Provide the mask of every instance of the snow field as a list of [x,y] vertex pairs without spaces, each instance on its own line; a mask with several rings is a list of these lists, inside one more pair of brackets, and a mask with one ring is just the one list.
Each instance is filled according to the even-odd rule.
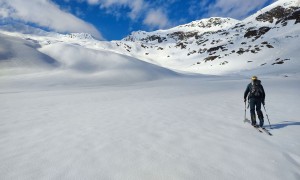
[[[32,77],[20,84],[12,86],[13,82],[0,88],[0,135],[0,169],[1,179],[135,179],[272,179],[299,179],[300,155],[298,151],[300,145],[298,140],[299,132],[299,82],[297,78],[261,78],[267,94],[266,105],[270,120],[273,125],[273,137],[263,133],[259,133],[243,122],[244,112],[243,93],[249,80],[244,78],[214,77],[199,76],[192,78],[174,78],[140,83],[104,86],[92,81],[80,87],[80,84],[55,86],[47,81],[41,86],[36,87],[30,85],[35,83]],[[268,125],[267,118],[264,123]]]

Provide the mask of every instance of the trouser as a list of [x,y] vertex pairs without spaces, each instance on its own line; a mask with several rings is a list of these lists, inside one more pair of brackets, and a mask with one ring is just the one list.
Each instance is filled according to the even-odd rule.
[[250,107],[251,121],[252,125],[256,125],[256,117],[255,110],[256,110],[258,118],[260,122],[259,121],[259,126],[261,126],[262,127],[264,123],[264,119],[263,114],[261,110],[261,103],[262,103],[261,99],[252,98],[251,97],[249,101]]

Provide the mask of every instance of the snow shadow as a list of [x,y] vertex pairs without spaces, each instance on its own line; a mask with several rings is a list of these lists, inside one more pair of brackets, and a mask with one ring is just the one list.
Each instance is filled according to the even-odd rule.
[[[296,125],[300,126],[300,122],[290,121],[284,121],[282,122],[281,122],[277,124],[271,124],[272,129],[279,129],[284,128],[288,126],[298,126]],[[247,117],[244,121],[244,123],[248,123],[251,124],[251,122]],[[270,128],[269,124],[265,121],[265,123],[264,128],[265,126],[268,130]]]
[[288,126],[300,126],[300,122],[290,121],[283,121],[283,122],[276,124],[271,124],[272,129],[279,129],[284,128]]
[[0,66],[3,66],[0,68],[11,67],[57,67],[60,65],[56,60],[49,56],[45,54],[36,49],[41,47],[41,46],[38,42],[38,41],[28,38],[25,40],[15,37],[3,34],[0,33],[0,63],[6,62]]

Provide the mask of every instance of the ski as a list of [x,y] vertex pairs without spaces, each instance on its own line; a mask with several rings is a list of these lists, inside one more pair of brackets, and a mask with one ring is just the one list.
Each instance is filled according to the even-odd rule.
[[272,136],[273,134],[269,132],[266,128],[262,127],[261,128],[262,130],[269,135]]
[[[266,128],[257,126],[254,126],[250,125],[253,127],[258,131],[261,133],[265,132],[266,133],[271,136],[273,136],[273,134],[269,132]],[[251,123],[250,120],[246,119],[243,121],[246,122],[250,124]]]
[[261,133],[262,133],[264,132],[257,127],[253,126],[255,129]]
[[261,130],[256,126],[251,125],[251,121],[249,119],[245,118],[244,121],[245,124],[247,122],[248,123],[259,132],[262,133],[264,132]]

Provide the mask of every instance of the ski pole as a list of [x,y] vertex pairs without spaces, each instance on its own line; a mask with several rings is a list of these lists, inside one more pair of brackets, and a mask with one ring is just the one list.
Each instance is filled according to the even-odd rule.
[[246,100],[245,103],[245,110],[244,123],[246,120]]
[[264,103],[263,105],[264,109],[269,123],[270,129],[272,129],[269,119],[266,109]]

